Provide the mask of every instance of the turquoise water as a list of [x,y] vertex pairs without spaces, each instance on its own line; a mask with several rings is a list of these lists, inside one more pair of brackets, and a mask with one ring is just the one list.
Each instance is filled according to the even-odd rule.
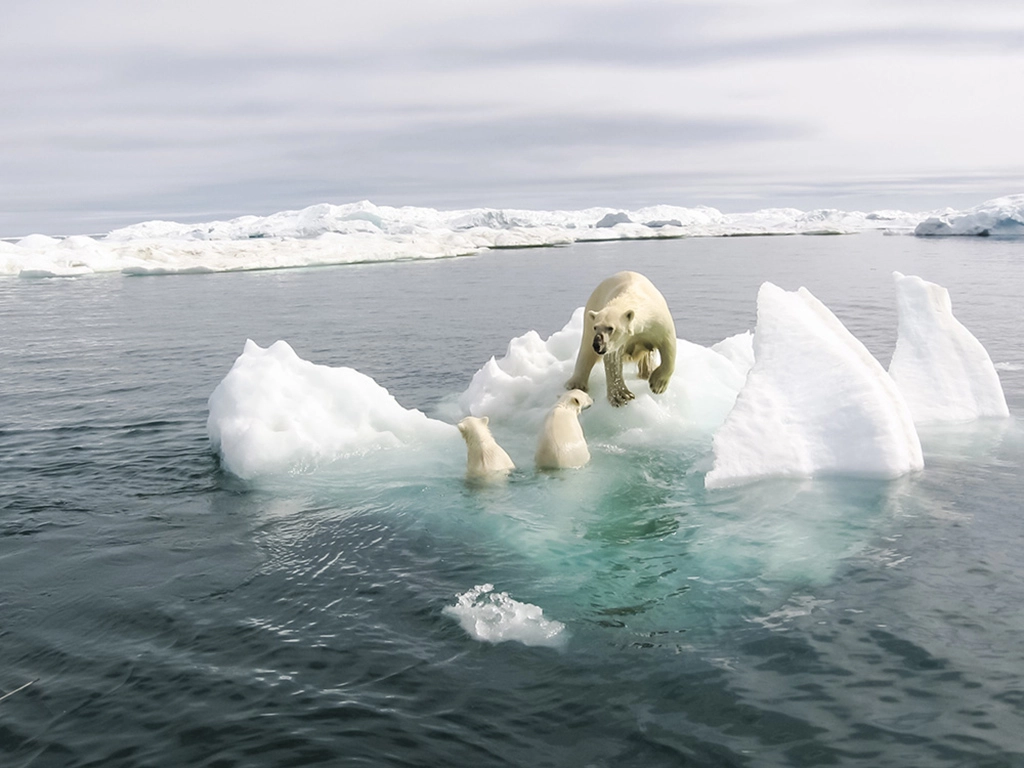
[[[582,472],[539,475],[523,468],[504,486],[479,489],[462,482],[462,456],[375,454],[315,472],[249,486],[221,472],[206,439],[206,400],[251,337],[263,346],[284,338],[307,361],[355,367],[383,384],[403,404],[437,416],[488,359],[529,328],[546,336],[562,327],[599,279],[625,267],[645,272],[666,294],[681,337],[706,345],[754,326],[756,287],[766,278],[789,290],[805,284],[887,365],[897,331],[892,269],[947,286],[958,318],[984,343],[1000,370],[1012,415],[1024,410],[1021,243],[860,235],[591,244],[442,261],[235,274],[0,281],[0,478],[0,695],[35,681],[0,702],[0,757],[13,766],[503,765],[508,766],[1024,766],[1023,566],[1021,561],[1024,440],[1017,419],[922,431],[926,469],[896,481],[833,479],[764,482],[711,493],[703,489],[709,439],[664,448],[643,442],[623,450],[600,448]],[[473,640],[445,610],[464,591],[487,582],[565,624],[565,642],[557,648]]]

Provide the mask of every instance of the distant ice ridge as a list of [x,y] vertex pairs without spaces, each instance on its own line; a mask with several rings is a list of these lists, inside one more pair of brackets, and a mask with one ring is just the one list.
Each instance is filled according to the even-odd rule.
[[748,235],[849,234],[870,230],[909,232],[931,214],[914,214],[897,211],[849,212],[827,209],[806,212],[789,208],[767,209],[749,213],[725,214],[713,208],[660,205],[630,211],[601,207],[572,211],[540,211],[483,208],[447,211],[428,208],[379,206],[365,201],[340,205],[320,204],[294,211],[196,224],[150,221],[119,229],[100,237],[78,236],[58,238],[35,233],[14,243],[0,242],[0,274],[28,277],[74,276],[111,271],[134,275],[292,268],[364,262],[443,258],[474,254],[486,249],[552,246],[585,241]]
[[538,606],[513,600],[506,592],[495,592],[492,583],[477,586],[458,596],[456,604],[443,609],[444,613],[457,619],[464,630],[476,640],[493,643],[517,641],[529,646],[563,647],[567,639],[564,623],[544,618],[542,609]]
[[1024,193],[994,199],[963,212],[949,211],[940,215],[928,217],[916,226],[915,234],[919,236],[973,236],[1024,237]]
[[[620,452],[639,445],[668,451],[709,442],[713,460],[704,482],[709,489],[770,477],[808,477],[824,474],[894,477],[922,468],[923,458],[916,425],[1008,415],[998,375],[982,344],[953,317],[947,291],[939,286],[896,273],[900,330],[889,373],[819,300],[804,288],[790,292],[766,282],[759,291],[756,330],[738,334],[708,348],[678,339],[676,372],[666,394],[656,396],[627,368],[627,382],[637,399],[619,409],[606,402],[603,368],[596,366],[589,385],[595,401],[581,422],[598,465],[600,452]],[[356,456],[421,447],[452,458],[452,468],[465,461],[465,449],[453,423],[466,414],[490,417],[492,431],[519,466],[530,466],[540,424],[570,376],[583,329],[583,310],[578,308],[563,329],[544,339],[533,330],[510,341],[504,357],[490,359],[475,375],[441,421],[402,406],[372,379],[350,368],[331,368],[304,361],[282,340],[264,350],[251,341],[209,399],[208,433],[225,469],[246,480],[283,473],[304,472]]]

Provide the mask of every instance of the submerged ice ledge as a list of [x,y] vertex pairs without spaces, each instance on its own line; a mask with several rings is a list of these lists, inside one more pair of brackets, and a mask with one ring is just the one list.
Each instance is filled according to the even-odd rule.
[[366,201],[341,205],[321,204],[262,217],[250,216],[198,224],[151,221],[119,229],[100,237],[78,236],[59,238],[36,234],[12,242],[0,242],[0,275],[31,277],[80,275],[108,272],[136,275],[293,268],[367,262],[442,258],[469,255],[488,249],[555,246],[588,241],[757,235],[846,234],[879,230],[925,234],[1024,234],[1024,195],[996,199],[965,212],[908,213],[900,211],[850,212],[827,209],[806,212],[789,208],[767,209],[749,213],[726,214],[709,207],[653,206],[631,211],[600,207],[571,211],[541,211],[483,208],[448,211],[427,208],[378,206]]
[[[711,445],[705,486],[722,487],[769,477],[808,477],[830,474],[891,478],[923,468],[918,426],[1009,415],[997,372],[982,344],[953,317],[948,293],[940,286],[896,273],[899,325],[897,344],[888,373],[826,306],[804,288],[790,292],[766,282],[757,295],[757,326],[708,348],[678,339],[676,372],[666,393],[652,397],[645,382],[629,378],[636,400],[616,409],[604,397],[604,371],[598,365],[589,384],[595,400],[582,425],[596,453],[646,449],[673,450],[684,444]],[[510,341],[505,356],[488,360],[441,421],[404,407],[373,379],[350,368],[330,368],[303,360],[282,340],[265,349],[250,341],[210,398],[208,428],[211,443],[226,470],[247,481],[283,473],[303,472],[389,449],[425,448],[430,455],[443,457],[454,476],[465,460],[465,449],[453,424],[465,415],[489,416],[492,430],[520,468],[529,465],[540,425],[570,376],[583,330],[583,309],[577,309],[564,328],[544,340],[534,330]]]

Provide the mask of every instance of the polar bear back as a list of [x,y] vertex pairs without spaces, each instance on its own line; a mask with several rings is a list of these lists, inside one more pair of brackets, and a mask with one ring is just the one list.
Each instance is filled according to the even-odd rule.
[[578,468],[587,464],[591,457],[578,416],[581,410],[591,405],[593,401],[588,394],[579,390],[573,390],[562,395],[557,403],[547,414],[541,431],[535,456],[536,466],[540,469]]
[[469,416],[459,422],[458,427],[467,445],[467,469],[466,474],[468,478],[480,478],[497,475],[506,475],[516,467],[512,460],[496,441],[490,431],[487,417],[475,417]]
[[585,316],[592,311],[599,311],[613,305],[638,312],[638,326],[645,327],[653,320],[670,327],[673,338],[675,331],[667,301],[651,280],[641,273],[630,271],[622,271],[603,280],[594,290],[586,303]]

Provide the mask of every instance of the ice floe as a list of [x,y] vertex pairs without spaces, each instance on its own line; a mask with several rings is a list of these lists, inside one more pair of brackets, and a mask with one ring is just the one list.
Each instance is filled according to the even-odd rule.
[[982,417],[1006,417],[1009,412],[996,368],[983,344],[953,316],[950,294],[946,288],[914,276],[906,276],[896,271],[894,275],[898,300],[898,338],[888,371],[902,392],[917,424],[970,421]]
[[492,583],[477,586],[457,596],[457,602],[443,609],[444,613],[457,619],[464,630],[474,639],[491,643],[515,641],[531,646],[562,647],[567,640],[566,628],[562,622],[544,618],[542,609],[535,605],[514,600],[505,592],[495,592]]
[[[771,477],[809,477],[832,474],[891,478],[923,468],[923,456],[916,426],[1009,415],[996,369],[981,343],[953,317],[948,291],[938,285],[896,273],[900,334],[888,373],[832,312],[805,288],[790,292],[766,282],[757,293],[757,327],[707,347],[678,339],[676,372],[666,393],[656,396],[629,366],[624,373],[637,398],[625,407],[613,408],[605,397],[604,369],[596,366],[589,385],[595,403],[581,419],[597,465],[601,454],[636,449],[674,451],[679,446],[708,446],[707,488],[716,488]],[[511,340],[503,357],[493,357],[474,374],[465,390],[439,405],[439,419],[403,406],[371,378],[348,367],[332,368],[303,360],[282,340],[265,349],[250,341],[209,400],[208,433],[226,471],[246,480],[282,473],[307,472],[328,464],[389,449],[428,447],[427,453],[451,454],[453,468],[466,458],[454,424],[466,415],[486,416],[517,464],[528,466],[541,424],[570,377],[583,328],[583,308],[577,308],[563,328],[544,339],[534,330]]]
[[418,410],[404,408],[369,376],[347,367],[331,368],[301,359],[285,341],[278,341],[265,349],[248,339],[240,356],[209,398],[208,435],[225,469],[243,480],[264,475],[309,469],[344,458],[386,448],[430,444],[440,441],[455,447],[462,443],[454,426],[429,418]]

